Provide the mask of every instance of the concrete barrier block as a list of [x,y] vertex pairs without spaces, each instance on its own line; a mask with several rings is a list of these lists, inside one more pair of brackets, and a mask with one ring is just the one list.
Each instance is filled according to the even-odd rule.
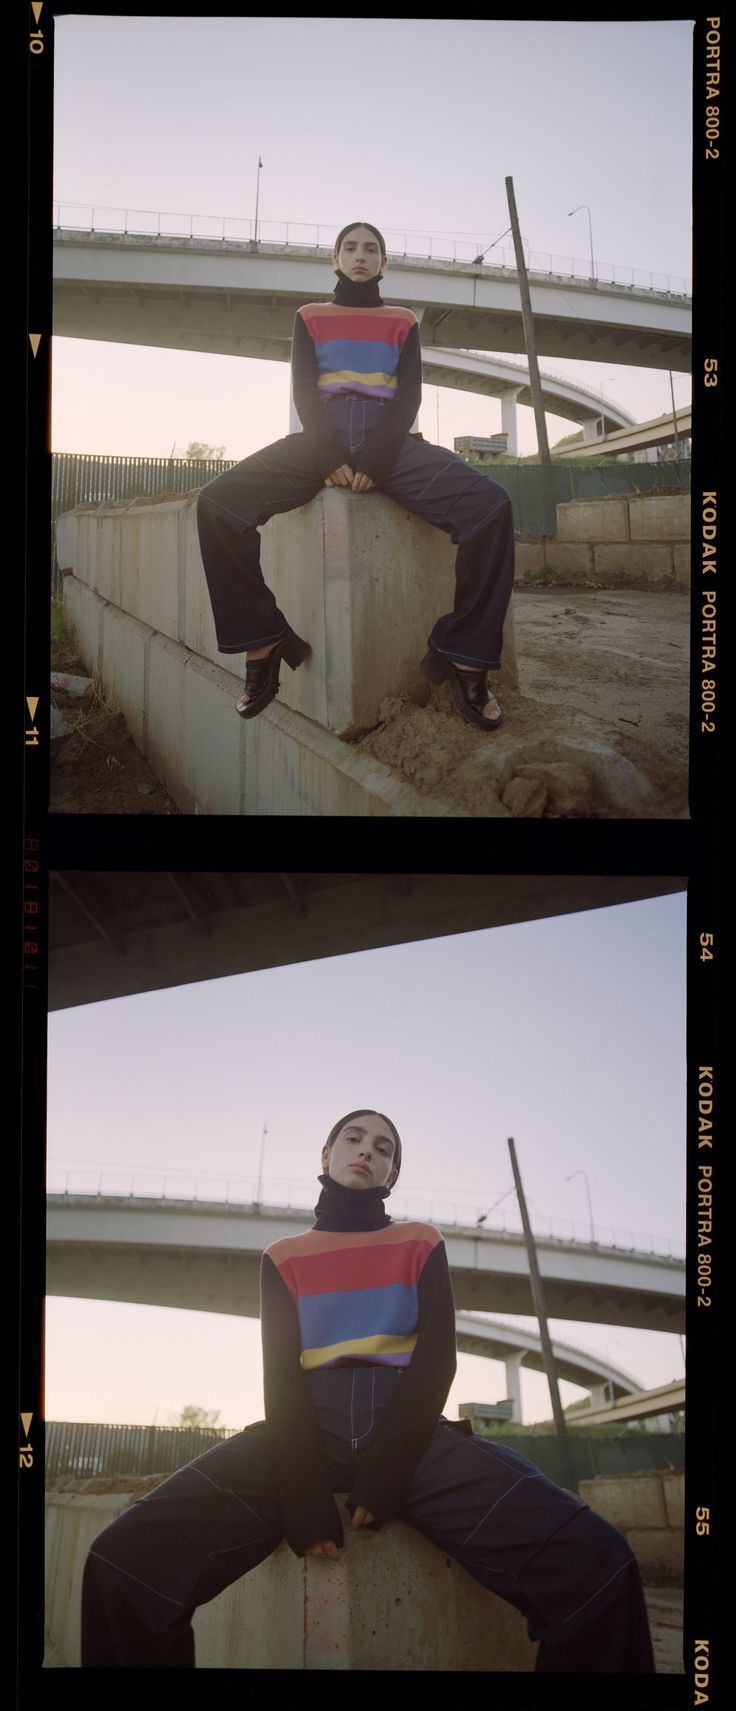
[[[213,663],[179,649],[179,667],[184,683],[184,725],[181,733],[182,743],[176,750],[178,766],[186,765],[186,774],[180,773],[184,787],[184,801],[190,796],[196,803],[196,812],[203,814],[242,814],[245,810],[245,783],[248,724],[237,716],[234,705],[241,685],[232,675]],[[168,654],[165,668],[167,675],[173,664]]]
[[523,581],[528,578],[536,577],[545,570],[545,545],[544,541],[530,542],[517,540],[515,544],[515,578],[517,582]]
[[669,584],[674,580],[673,550],[672,545],[633,543],[596,544],[594,548],[595,576],[604,579],[615,577],[624,581],[637,581],[649,586]]
[[627,1530],[627,1538],[637,1560],[643,1580],[658,1584],[681,1585],[684,1579],[684,1532],[678,1528],[652,1528],[638,1527]]
[[123,713],[132,738],[142,752],[146,752],[147,687],[148,654],[153,630],[111,604],[103,607],[101,630],[100,670],[111,705]]
[[186,666],[188,657],[175,641],[163,636],[153,635],[149,647],[147,744],[145,752],[150,765],[183,812],[197,813],[198,807],[190,781],[190,769],[186,738]]
[[580,1493],[582,1500],[598,1513],[628,1534],[631,1528],[666,1528],[668,1523],[661,1477],[658,1472],[629,1475],[601,1476],[580,1482]]
[[75,509],[64,513],[56,519],[54,529],[56,558],[60,571],[74,571],[77,551],[77,515]]
[[178,544],[180,500],[130,506],[121,522],[123,532],[120,569],[120,595],[117,604],[165,636],[176,638],[178,633]]
[[102,624],[105,602],[74,574],[65,577],[63,583],[63,608],[65,619],[76,640],[79,652],[86,668],[93,675],[101,671],[101,644]]
[[629,501],[630,540],[665,541],[689,541],[691,530],[691,495],[689,491],[674,495],[648,495],[632,496]]
[[441,798],[422,795],[374,758],[359,753],[322,728],[277,701],[252,723],[246,722],[245,814],[387,817],[457,817],[457,811]]
[[267,1668],[319,1670],[532,1671],[537,1647],[528,1640],[524,1621],[517,1611],[478,1585],[463,1568],[407,1524],[393,1519],[377,1533],[347,1530],[339,1561],[296,1558],[285,1543],[264,1563],[194,1616],[198,1668]]
[[72,1493],[60,1493],[47,1496],[45,1508],[45,1578],[46,1630],[54,1649],[66,1667],[81,1667],[81,1595],[84,1567],[88,1552],[96,1537],[134,1499],[128,1494],[98,1496]]
[[591,545],[583,543],[548,541],[545,546],[545,559],[546,569],[557,577],[568,577],[572,580],[586,581],[590,579],[594,568],[593,549]]
[[685,1480],[683,1472],[675,1471],[662,1473],[662,1484],[669,1527],[684,1527],[685,1515]]
[[690,587],[692,555],[691,546],[673,543],[674,571],[676,582],[686,587]]
[[556,535],[559,542],[626,542],[629,538],[628,504],[626,499],[607,499],[581,500],[559,503],[556,508]]

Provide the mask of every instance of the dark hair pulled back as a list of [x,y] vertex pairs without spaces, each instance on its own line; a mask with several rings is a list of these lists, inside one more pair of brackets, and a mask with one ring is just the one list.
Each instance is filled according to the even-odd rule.
[[343,241],[348,235],[353,230],[360,226],[364,226],[374,234],[379,243],[382,257],[387,254],[385,241],[380,231],[373,225],[369,222],[360,220],[352,223],[345,226],[338,235],[334,247],[335,251],[338,252]]
[[340,1118],[330,1131],[325,1144],[330,1147],[343,1127],[362,1115],[375,1115],[385,1122],[392,1132],[395,1140],[395,1148],[392,1166],[398,1175],[401,1164],[401,1141],[397,1130],[393,1122],[385,1114],[370,1108],[359,1108]]

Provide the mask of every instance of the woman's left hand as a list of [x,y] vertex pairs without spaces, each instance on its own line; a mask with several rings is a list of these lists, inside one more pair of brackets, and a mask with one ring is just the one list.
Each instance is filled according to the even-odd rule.
[[366,474],[361,474],[356,472],[353,479],[352,488],[352,492],[366,492],[374,488],[375,484],[373,480]]
[[368,1525],[374,1522],[374,1517],[368,1510],[361,1506],[357,1506],[353,1514],[351,1523],[353,1530],[362,1525]]

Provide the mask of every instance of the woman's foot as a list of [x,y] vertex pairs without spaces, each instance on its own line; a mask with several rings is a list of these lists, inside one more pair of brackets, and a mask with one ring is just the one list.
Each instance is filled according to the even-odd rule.
[[449,682],[452,698],[456,709],[467,722],[485,731],[496,731],[503,722],[503,713],[496,699],[488,689],[486,679],[486,668],[467,667],[445,660],[436,650],[430,649],[420,665],[421,672],[432,683],[439,684],[445,680]]
[[[258,649],[250,650],[246,653],[246,682],[248,662],[261,660],[267,658],[273,650],[284,638],[282,636],[272,643]],[[237,712],[242,714],[253,698],[244,685],[236,705]]]
[[311,646],[301,639],[289,628],[275,642],[256,649],[248,650],[246,654],[246,678],[244,687],[236,704],[237,713],[244,719],[253,718],[267,707],[278,693],[280,664],[283,658],[294,671],[311,652]]
[[[500,706],[495,696],[488,690],[486,684],[487,701],[481,709],[482,715],[493,729],[502,723],[503,714]],[[458,664],[454,662],[456,671],[472,672],[474,668]]]

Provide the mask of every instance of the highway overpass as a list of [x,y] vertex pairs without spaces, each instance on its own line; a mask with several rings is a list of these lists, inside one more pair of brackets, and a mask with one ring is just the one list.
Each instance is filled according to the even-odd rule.
[[[56,227],[53,234],[54,332],[58,335],[286,361],[295,310],[302,303],[330,295],[335,283],[329,247],[324,247],[81,230]],[[532,270],[529,277],[538,355],[680,371],[691,367],[691,302],[684,294]],[[390,255],[386,286],[387,299],[411,306],[420,317],[423,346],[517,354],[524,350],[518,276],[515,269],[455,260]]]
[[[48,1202],[47,1292],[54,1295],[132,1302],[258,1317],[260,1259],[264,1248],[276,1240],[312,1226],[312,1213],[299,1208],[236,1205],[136,1196],[50,1194]],[[580,1242],[538,1236],[538,1256],[549,1317],[669,1332],[684,1331],[685,1260]],[[446,1244],[457,1309],[528,1316],[534,1313],[524,1239],[518,1232],[440,1224]]]
[[76,836],[58,815],[54,831],[59,868],[51,873],[49,920],[49,1005],[52,1010],[234,974],[636,901],[685,890],[685,878],[656,875],[542,874],[341,873],[81,871],[62,863],[67,834],[72,862],[76,860]]
[[[554,450],[554,458],[574,459],[599,457],[605,454],[625,455],[632,451],[673,442],[675,437],[672,412],[668,412],[646,422],[602,433],[575,444]],[[689,438],[692,432],[692,407],[688,405],[676,410],[675,416],[678,437]]]

